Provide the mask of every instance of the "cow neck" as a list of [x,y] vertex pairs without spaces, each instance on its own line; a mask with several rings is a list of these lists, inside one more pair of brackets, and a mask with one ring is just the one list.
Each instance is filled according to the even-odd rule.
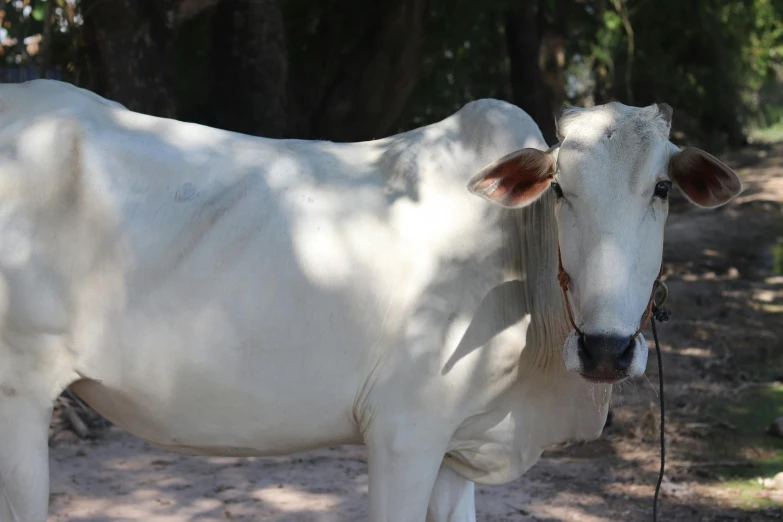
[[535,352],[533,360],[534,367],[562,367],[562,346],[570,330],[567,315],[557,281],[558,234],[554,210],[555,204],[553,191],[546,191],[538,200],[523,208],[510,212],[513,237],[519,242],[511,248],[516,252],[509,252],[514,268],[523,284],[525,307],[531,314],[531,329],[528,340]]

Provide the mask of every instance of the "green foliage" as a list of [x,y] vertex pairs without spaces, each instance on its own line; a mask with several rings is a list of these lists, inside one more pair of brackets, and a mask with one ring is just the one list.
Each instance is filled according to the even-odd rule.
[[39,2],[31,11],[31,17],[37,22],[43,23],[46,9],[44,5]]
[[[778,0],[704,0],[674,1],[622,0],[629,13],[635,45],[631,83],[635,106],[664,101],[675,107],[675,126],[687,139],[708,142],[712,148],[725,143],[735,145],[741,143],[748,128],[761,123],[774,123],[782,114],[783,97],[779,94],[780,71],[783,60],[783,3]],[[584,56],[586,62],[591,64],[596,77],[593,92],[598,103],[614,99],[626,102],[625,74],[628,62],[627,44],[628,34],[614,2],[578,2],[583,13],[577,23],[588,28],[588,36],[575,41],[570,48],[570,56]]]
[[[779,114],[776,118],[777,123],[769,126],[765,126],[754,129],[749,136],[750,141],[756,143],[771,143],[783,141],[783,119]],[[783,254],[781,254],[781,258],[780,273],[783,273]]]
[[[783,115],[783,0],[620,0],[573,0],[569,3],[550,0],[540,0],[539,7],[544,23],[566,5],[568,9],[566,29],[566,102],[578,105],[618,100],[627,103],[628,33],[617,6],[623,6],[627,11],[635,42],[630,86],[635,106],[665,101],[675,107],[675,137],[681,141],[690,141],[714,149],[741,144],[754,126],[775,124]],[[496,97],[510,100],[509,60],[506,48],[504,14],[512,4],[503,1],[471,2],[456,0],[435,0],[432,4],[430,27],[420,83],[398,127],[408,128],[440,119],[462,106],[465,102],[482,97]]]
[[[47,0],[7,0],[0,9],[0,23],[4,32],[0,32],[0,48],[0,67],[8,68],[21,67],[37,67],[40,62],[41,35],[43,31]],[[69,23],[69,17],[74,11],[74,6],[65,0],[53,0],[55,4],[48,64],[52,67],[62,68],[67,77],[73,70],[74,53],[75,48],[74,39],[78,32],[78,28]]]
[[[5,3],[4,9],[2,9],[2,24],[7,33],[7,37],[2,46],[2,52],[5,63],[14,65],[22,63],[28,59],[29,55],[24,43],[25,38],[31,35],[40,34],[43,28],[43,10],[45,10],[45,0],[35,0],[30,3],[30,9],[25,10],[25,5],[21,2],[10,1]],[[30,15],[34,13],[40,13],[40,19]]]

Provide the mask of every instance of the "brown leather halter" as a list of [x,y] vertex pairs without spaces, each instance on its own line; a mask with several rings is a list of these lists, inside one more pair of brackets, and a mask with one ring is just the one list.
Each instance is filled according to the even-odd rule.
[[[651,294],[645,311],[640,322],[640,327],[631,337],[632,340],[642,332],[649,322],[655,307],[660,307],[668,296],[668,289],[661,279],[663,265],[662,263],[659,273],[653,285]],[[558,272],[557,277],[559,285],[562,291],[569,320],[576,333],[581,337],[584,335],[575,322],[569,300],[568,293],[570,278],[563,266],[562,261],[560,248],[558,244]],[[655,294],[660,287],[663,291],[663,296],[659,303],[655,303]]]
[[[656,327],[656,320],[667,321],[670,313],[662,307],[668,296],[668,288],[661,278],[663,267],[663,262],[654,283],[649,301],[645,312],[642,318],[640,328],[629,338],[634,339],[645,328],[652,317],[656,318],[652,323],[652,330],[657,354],[659,383],[659,394],[661,413],[660,429],[661,461],[659,475],[657,480],[653,502],[653,522],[657,521],[658,505],[658,499],[665,469],[665,429],[663,368],[661,354]],[[563,266],[560,248],[558,243],[558,272],[557,277],[559,285],[562,291],[569,320],[573,328],[580,337],[584,335],[575,323],[568,296],[570,278]],[[659,287],[663,292],[661,298],[656,302],[654,298]]]

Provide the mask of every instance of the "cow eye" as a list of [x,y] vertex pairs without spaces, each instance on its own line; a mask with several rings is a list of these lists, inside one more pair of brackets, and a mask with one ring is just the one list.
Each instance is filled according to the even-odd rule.
[[668,194],[672,186],[671,181],[661,181],[656,184],[654,195],[659,198],[663,200],[667,200]]
[[559,183],[553,181],[551,184],[552,188],[554,191],[557,198],[558,199],[563,198],[563,193],[562,189],[559,184]]

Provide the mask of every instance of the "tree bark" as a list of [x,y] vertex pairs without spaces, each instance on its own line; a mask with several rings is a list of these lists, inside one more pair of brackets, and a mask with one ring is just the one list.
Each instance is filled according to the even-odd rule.
[[176,25],[180,25],[185,22],[197,16],[201,13],[210,9],[216,5],[221,0],[180,0],[180,2],[176,13],[175,20]]
[[276,138],[285,136],[289,133],[287,111],[288,57],[283,20],[277,0],[222,0],[218,5],[213,20],[213,112],[218,127],[238,132]]
[[368,2],[352,0],[336,0],[329,5],[329,12],[320,25],[319,32],[312,40],[311,53],[306,62],[297,65],[292,83],[300,122],[300,134],[304,137],[342,141],[353,141],[377,138],[387,135],[400,116],[419,78],[422,52],[426,31],[427,0],[400,0],[392,2]]
[[542,34],[541,27],[543,23],[539,10],[534,2],[519,2],[517,7],[506,14],[506,30],[512,91],[514,103],[523,109],[535,120],[548,144],[552,145],[557,142],[555,122],[552,107],[552,98],[543,77],[540,63]]
[[124,105],[131,110],[158,116],[176,117],[176,103],[169,70],[169,58],[174,29],[171,25],[176,8],[177,0],[82,0],[83,30],[88,78],[86,88]]
[[541,0],[539,4],[540,14],[539,18],[542,26],[542,37],[539,63],[542,71],[543,80],[548,92],[550,108],[553,114],[559,113],[566,98],[565,85],[565,43],[567,32],[567,21],[569,17],[572,0],[559,0],[554,3],[554,9],[550,10],[546,9],[553,4],[545,0]]
[[49,61],[51,50],[51,34],[53,22],[55,0],[46,0],[45,16],[40,49],[39,78],[46,78],[46,74],[49,66]]

